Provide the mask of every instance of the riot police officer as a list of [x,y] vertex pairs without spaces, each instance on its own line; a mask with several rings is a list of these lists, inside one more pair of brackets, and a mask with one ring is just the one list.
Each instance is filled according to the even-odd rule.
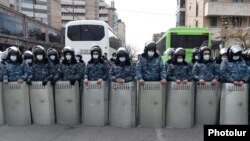
[[108,79],[109,67],[108,63],[104,60],[102,58],[102,51],[100,47],[96,45],[92,47],[90,52],[91,54],[91,58],[88,62],[87,66],[85,70],[84,81],[85,85],[89,84],[88,83],[88,81],[97,81],[97,84],[101,84],[103,81],[107,81]]
[[86,65],[84,61],[82,59],[81,51],[78,49],[76,49],[75,52],[75,56],[77,63],[81,69],[81,79],[84,79],[84,74]]
[[29,77],[28,76],[27,84],[30,85],[31,83],[31,81],[42,81],[42,85],[47,85],[48,81],[50,81],[52,77],[51,70],[51,65],[48,59],[47,58],[45,49],[42,46],[38,45],[32,49],[32,51],[34,55],[34,62],[31,68],[31,73]]
[[185,60],[186,54],[184,49],[182,48],[177,48],[174,53],[172,64],[169,65],[167,73],[167,80],[170,81],[174,81],[178,84],[182,83],[185,84],[189,81],[191,81],[193,80],[192,71],[189,66],[189,65]]
[[73,85],[75,84],[75,82],[80,80],[81,78],[81,69],[77,63],[76,58],[75,60],[74,49],[72,47],[68,46],[65,46],[62,51],[63,57],[62,64],[61,62],[58,72],[58,76],[57,74],[56,80],[60,79],[59,78],[64,81],[70,81],[70,84]]
[[33,62],[33,53],[32,52],[28,50],[27,52],[26,50],[23,54],[23,60],[30,68],[32,66]]
[[200,48],[200,57],[198,62],[196,62],[194,66],[192,71],[193,71],[194,78],[200,85],[204,85],[206,81],[207,82],[211,82],[212,85],[216,85],[219,78],[219,71],[214,62],[211,56],[211,49],[209,47],[205,46],[204,46]]
[[7,62],[9,62],[3,67],[5,68],[5,72],[3,76],[3,83],[6,84],[9,82],[12,82],[17,81],[19,83],[23,83],[23,81],[26,81],[28,76],[28,66],[24,63],[22,63],[22,57],[21,53],[17,47],[13,46],[11,47],[9,47],[8,50]]
[[200,59],[200,57],[199,48],[194,48],[192,52],[192,58],[190,62],[189,63],[190,68],[193,69],[194,64]]
[[116,52],[114,52],[113,54],[112,52],[112,57],[109,62],[110,62],[111,66],[115,63],[117,56]]
[[111,68],[109,72],[109,78],[112,82],[123,83],[130,82],[134,80],[134,70],[131,64],[128,52],[126,50],[124,47],[120,47],[117,51],[116,54],[117,58]]
[[51,81],[52,85],[54,85],[56,80],[56,76],[58,73],[59,68],[60,64],[59,56],[57,51],[55,49],[51,48],[50,47],[47,51],[47,56],[50,62],[51,68],[50,67],[50,72],[52,76]]
[[248,82],[249,78],[249,68],[245,62],[242,58],[242,48],[238,45],[233,45],[233,46],[229,48],[227,53],[228,55],[228,59],[222,61],[220,69],[220,74],[223,82],[228,83],[234,83],[234,85],[238,86],[242,86],[243,84]]
[[219,54],[216,59],[216,64],[220,65],[222,61],[223,60],[227,59],[227,52],[228,48],[224,47],[226,48],[221,48]]
[[168,68],[168,67],[172,62],[174,54],[174,48],[170,48],[168,49],[164,52],[164,56],[165,54],[168,58],[166,59],[168,59],[165,63],[165,68],[167,72]]
[[135,69],[136,74],[136,78],[142,86],[143,84],[144,86],[144,81],[161,81],[162,84],[166,84],[167,83],[166,79],[167,73],[166,75],[166,70],[162,60],[158,53],[156,53],[156,44],[152,41],[145,43],[144,53],[141,56],[136,66],[136,71]]

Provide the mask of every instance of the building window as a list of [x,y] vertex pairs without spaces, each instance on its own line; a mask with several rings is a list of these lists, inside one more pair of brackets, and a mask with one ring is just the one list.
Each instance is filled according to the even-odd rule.
[[33,0],[21,0],[22,3],[29,3],[33,4]]
[[105,34],[104,29],[104,27],[100,25],[71,25],[73,26],[69,26],[68,29],[67,35],[70,40],[75,41],[99,41],[104,38]]
[[210,17],[209,20],[209,26],[212,27],[217,27],[217,17]]
[[243,3],[243,0],[233,0],[234,3]]
[[40,9],[36,9],[24,8],[22,6],[21,11],[25,11],[34,12],[35,9],[35,13],[40,13],[47,14],[47,10]]
[[217,2],[219,0],[210,0],[210,2]]
[[242,17],[232,17],[232,25],[236,27],[241,27],[242,23]]

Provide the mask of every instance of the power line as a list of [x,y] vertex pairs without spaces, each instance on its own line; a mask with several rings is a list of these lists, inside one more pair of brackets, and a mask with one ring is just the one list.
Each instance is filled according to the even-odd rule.
[[[80,19],[80,18],[69,10],[68,8],[64,7],[62,8],[66,10],[74,16],[72,17],[76,17],[79,21]],[[60,4],[61,7],[61,3],[57,0],[53,0],[55,1],[59,4]]]

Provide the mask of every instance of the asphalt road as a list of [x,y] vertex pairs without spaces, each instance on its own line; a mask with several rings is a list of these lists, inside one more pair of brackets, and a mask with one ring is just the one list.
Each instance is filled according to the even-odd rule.
[[37,125],[23,126],[9,126],[5,125],[0,127],[0,141],[203,141],[203,126],[195,126],[194,128],[186,129],[179,129],[163,128],[159,129],[147,128],[129,128],[131,129],[116,128],[108,126],[103,127],[89,126],[83,126],[79,125],[73,126],[57,125],[41,126]]

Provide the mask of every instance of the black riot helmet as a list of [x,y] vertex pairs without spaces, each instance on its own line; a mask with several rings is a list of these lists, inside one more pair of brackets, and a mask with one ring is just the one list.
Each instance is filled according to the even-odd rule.
[[8,55],[13,54],[20,55],[21,53],[19,49],[15,46],[12,46],[8,48]]
[[249,51],[249,49],[245,49],[247,50],[242,51],[242,57],[245,61],[247,59],[247,55]]
[[174,52],[174,60],[177,60],[177,56],[182,56],[183,60],[185,60],[186,54],[186,52],[184,48],[180,47],[178,47]]
[[72,47],[68,46],[67,46],[63,48],[62,51],[63,55],[67,54],[65,53],[71,53],[69,54],[74,55],[74,49]]
[[34,55],[35,56],[39,54],[42,54],[45,58],[45,50],[42,46],[39,45],[35,46],[32,50],[32,51]]
[[[198,48],[194,48],[192,52],[192,61],[197,61],[200,57],[200,49]],[[198,56],[198,58],[195,57]]]
[[248,61],[250,61],[250,50],[248,50],[245,56],[245,60]]
[[58,57],[58,53],[55,49],[51,48],[50,47],[47,51],[48,58],[50,55],[56,55],[54,56]]
[[22,62],[22,56],[20,51],[16,46],[12,46],[8,48],[7,49],[8,54],[7,59],[11,60],[10,59],[10,57],[13,53],[14,54],[17,56],[16,62],[20,62],[18,63]]
[[29,59],[33,59],[33,53],[30,51],[25,51],[23,54],[23,58],[24,60]]
[[183,56],[181,57],[185,58],[186,53],[185,55],[185,50],[181,47],[180,47],[176,49],[174,53],[174,56],[176,57],[179,56]]
[[127,50],[123,47],[120,47],[117,51],[116,53],[117,57],[126,57],[128,54]]
[[240,45],[235,45],[231,46],[228,50],[228,52],[227,56],[228,54],[228,59],[229,61],[233,61],[233,59],[234,61],[233,56],[239,56],[239,59],[236,60],[238,60],[241,59],[242,55],[242,49]]
[[[117,51],[116,53],[117,57],[116,61],[115,59],[115,64],[118,65],[122,64],[126,65],[130,65],[130,61],[129,54],[125,48],[124,47],[120,47]],[[126,57],[124,58],[126,59],[123,64],[119,59],[122,57]]]
[[149,41],[145,43],[144,53],[147,53],[148,50],[154,50],[154,52],[156,52],[156,48],[157,46],[155,42],[153,41]]
[[[212,61],[211,58],[211,48],[207,46],[202,46],[199,50],[200,54],[199,58],[200,56],[199,61],[200,62],[208,61]],[[204,51],[209,51],[209,53],[210,55],[208,60],[204,60],[204,54],[203,56]]]
[[96,45],[92,47],[90,51],[91,53],[91,54],[95,51],[99,52],[99,55],[103,54],[102,53],[102,51],[100,47]]

